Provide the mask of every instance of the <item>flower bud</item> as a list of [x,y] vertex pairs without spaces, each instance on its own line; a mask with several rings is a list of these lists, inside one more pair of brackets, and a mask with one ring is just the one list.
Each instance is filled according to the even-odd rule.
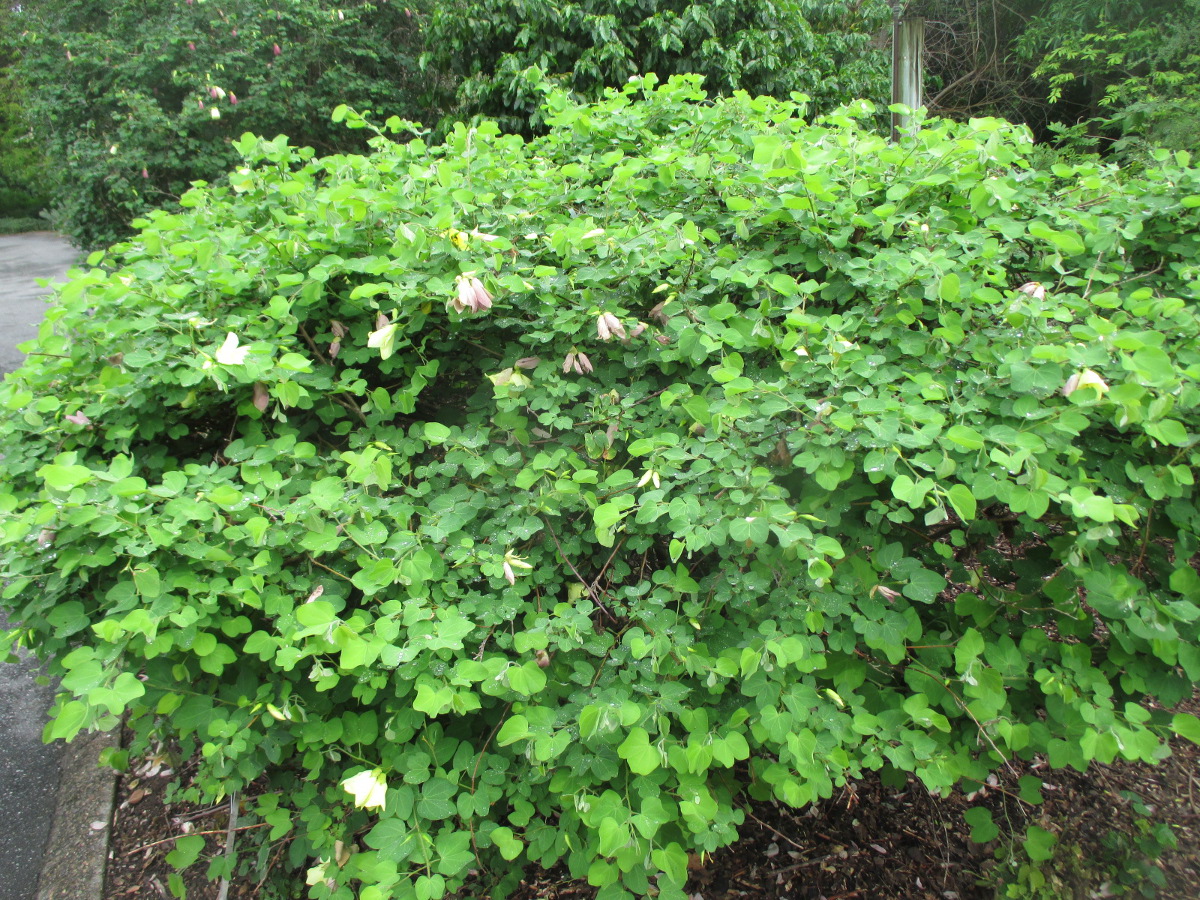
[[1036,300],[1040,300],[1044,299],[1046,292],[1045,288],[1040,282],[1027,282],[1017,289]]
[[540,364],[541,360],[537,357],[527,357],[516,360],[515,367],[526,369],[534,369]]
[[231,92],[228,94],[231,105],[237,105],[239,101],[235,94]]
[[144,180],[149,178],[148,169],[144,167],[141,171],[141,176]]
[[266,385],[261,382],[255,382],[253,388],[253,405],[261,412],[266,412],[269,404],[269,396]]
[[515,579],[516,581],[515,573],[510,563],[506,559],[502,565],[503,573],[506,580],[511,586],[515,585]]
[[1079,373],[1074,374],[1068,379],[1061,392],[1063,397],[1068,397],[1078,389],[1088,387],[1092,387],[1101,395],[1108,391],[1109,387],[1100,375],[1093,370],[1087,369]]
[[476,312],[490,309],[492,305],[492,297],[478,278],[473,278],[469,281],[473,299],[473,308]]
[[280,45],[276,42],[273,46],[273,55],[277,57],[281,55],[282,51]]
[[456,280],[456,286],[457,290],[456,295],[450,302],[452,308],[457,312],[461,314],[473,308],[474,297],[468,279],[460,275]]
[[576,353],[575,365],[576,371],[581,374],[589,374],[593,372],[593,366],[588,357],[582,353]]
[[214,120],[220,119],[221,115],[220,111],[217,107],[213,107],[210,111],[210,118]]
[[638,321],[630,332],[630,339],[635,339],[645,332],[647,327],[645,323]]
[[568,374],[576,368],[576,352],[568,352],[563,360],[562,370],[564,374]]
[[187,45],[190,51],[195,51],[196,47],[195,43],[193,41],[189,41]]
[[623,325],[617,317],[611,313],[604,313],[603,316],[606,320],[610,333],[622,340],[626,339],[626,331]]
[[612,335],[607,320],[608,313],[598,315],[596,322],[596,326],[598,338],[603,341],[607,341],[611,339]]

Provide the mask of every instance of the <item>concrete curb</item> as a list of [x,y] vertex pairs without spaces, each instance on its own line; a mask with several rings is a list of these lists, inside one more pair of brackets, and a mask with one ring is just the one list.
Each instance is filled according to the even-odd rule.
[[60,766],[60,779],[51,834],[44,853],[36,900],[102,900],[117,778],[116,771],[98,764],[101,751],[119,745],[119,728],[111,732],[81,736],[65,747]]

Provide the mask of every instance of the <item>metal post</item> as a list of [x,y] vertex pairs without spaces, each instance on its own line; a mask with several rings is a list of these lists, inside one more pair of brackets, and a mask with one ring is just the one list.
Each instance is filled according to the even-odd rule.
[[[914,110],[922,106],[923,57],[925,20],[921,17],[901,17],[900,8],[897,4],[892,7],[894,11],[893,28],[892,92],[892,104],[902,104]],[[892,113],[892,141],[898,140],[900,132],[908,123],[909,117],[896,113]]]

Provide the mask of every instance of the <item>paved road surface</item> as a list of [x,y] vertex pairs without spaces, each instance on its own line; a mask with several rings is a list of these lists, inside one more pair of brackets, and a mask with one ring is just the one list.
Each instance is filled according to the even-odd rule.
[[[12,664],[0,663],[0,900],[32,900],[36,890],[43,849],[48,836],[58,782],[58,748],[42,745],[41,734],[53,690],[34,681],[40,670],[32,660]],[[65,240],[49,232],[0,237],[0,374],[17,368],[23,356],[15,347],[34,337],[45,307],[45,289],[37,285],[36,278],[62,279],[79,255]],[[7,624],[0,614],[0,629]]]

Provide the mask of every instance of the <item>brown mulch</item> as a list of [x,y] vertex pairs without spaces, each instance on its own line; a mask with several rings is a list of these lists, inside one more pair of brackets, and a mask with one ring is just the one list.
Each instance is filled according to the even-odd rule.
[[[894,790],[873,777],[846,787],[829,800],[803,811],[763,802],[748,809],[740,841],[705,860],[695,859],[687,891],[693,900],[849,900],[980,900],[994,896],[999,867],[994,852],[1006,845],[1003,830],[1021,832],[1026,824],[1037,824],[1059,835],[1055,857],[1041,869],[1051,877],[1045,896],[1074,900],[1137,894],[1148,881],[1135,869],[1119,875],[1138,854],[1132,842],[1155,822],[1167,823],[1178,844],[1157,862],[1166,882],[1157,895],[1164,900],[1194,900],[1200,896],[1200,747],[1179,739],[1172,742],[1173,755],[1157,766],[1125,763],[1093,767],[1085,774],[1026,766],[1014,767],[968,801],[961,793],[945,799],[931,797],[918,781]],[[165,758],[138,759],[120,781],[104,900],[168,899],[171,868],[164,860],[179,835],[205,835],[206,852],[183,876],[189,900],[217,900],[218,884],[204,877],[208,861],[222,854],[226,845],[229,803],[202,809],[163,802],[169,785],[177,776]],[[513,900],[588,900],[595,890],[556,871],[530,870]],[[972,844],[962,813],[976,804],[989,806],[1002,830],[1001,838],[984,845]],[[1032,773],[1044,778],[1044,803],[1033,807],[1016,799],[1018,776]],[[248,900],[262,896],[262,884],[234,880],[227,891],[228,900]],[[1141,813],[1124,792],[1136,794],[1144,805]],[[1180,709],[1200,712],[1200,700],[1192,700]]]

